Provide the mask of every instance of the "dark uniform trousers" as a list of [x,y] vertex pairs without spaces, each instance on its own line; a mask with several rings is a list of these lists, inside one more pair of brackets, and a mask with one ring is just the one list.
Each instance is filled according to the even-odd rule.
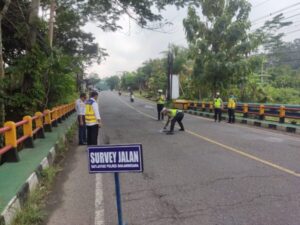
[[228,108],[228,122],[231,123],[235,123],[235,109],[231,108]]
[[222,109],[220,108],[215,108],[214,111],[214,116],[215,122],[216,122],[218,118],[219,123],[221,121],[222,113]]
[[164,116],[161,112],[164,107],[164,104],[157,104],[158,119],[158,120],[162,119],[163,121],[164,117]]
[[90,126],[86,126],[87,128],[87,145],[97,145],[98,143],[98,139],[99,125],[97,124],[95,125]]
[[83,117],[83,125],[80,125],[80,116],[78,116],[78,126],[79,130],[78,132],[79,144],[84,144],[88,141],[85,140],[87,139],[86,136],[86,127],[85,120],[85,116],[81,116]]
[[184,113],[182,112],[178,112],[175,116],[171,121],[171,125],[170,132],[173,132],[174,131],[175,123],[178,122],[178,125],[179,123],[181,129],[184,130],[184,126],[183,126],[182,122],[181,122],[184,116]]

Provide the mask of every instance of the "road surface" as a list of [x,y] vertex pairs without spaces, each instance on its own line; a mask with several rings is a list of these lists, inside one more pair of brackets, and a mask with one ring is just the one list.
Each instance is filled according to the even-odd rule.
[[[123,218],[127,225],[300,225],[300,137],[236,124],[216,123],[210,119],[198,117],[186,114],[183,120],[186,132],[177,132],[173,135],[167,135],[161,132],[164,123],[156,120],[156,105],[148,101],[137,99],[131,104],[128,96],[119,96],[113,92],[101,92],[99,98],[101,115],[104,126],[101,130],[100,144],[143,143],[144,173],[131,173],[121,174],[121,183],[123,214]],[[72,224],[77,225],[113,225],[118,224],[117,219],[114,189],[114,179],[113,174],[88,175],[87,155],[85,147],[75,145],[67,155],[64,171],[59,175],[53,191],[48,200],[47,211],[49,215],[45,224],[50,225]]]

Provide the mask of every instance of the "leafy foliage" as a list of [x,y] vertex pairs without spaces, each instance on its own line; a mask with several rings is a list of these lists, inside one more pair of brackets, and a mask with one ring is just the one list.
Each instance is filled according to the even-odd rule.
[[106,83],[107,83],[110,89],[111,90],[116,89],[120,88],[119,87],[120,80],[118,76],[113,76],[111,77],[106,79]]
[[[200,85],[200,89],[204,86],[208,86],[213,92],[226,89],[233,81],[237,80],[241,77],[247,76],[252,69],[247,57],[257,46],[255,37],[248,34],[250,23],[248,19],[250,8],[250,4],[244,0],[231,0],[227,1],[221,0],[217,0],[213,3],[208,0],[202,0],[200,4],[202,8],[202,18],[197,14],[197,10],[193,7],[189,7],[187,18],[183,22],[191,51],[192,57],[195,61],[194,70],[194,78]],[[205,92],[200,90],[203,96]]]

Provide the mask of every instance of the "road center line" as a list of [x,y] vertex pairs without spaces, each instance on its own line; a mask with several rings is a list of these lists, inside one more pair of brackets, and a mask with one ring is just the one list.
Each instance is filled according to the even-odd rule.
[[[186,133],[188,133],[194,136],[211,143],[219,146],[228,151],[230,151],[245,157],[261,163],[268,166],[278,170],[289,174],[298,177],[300,177],[300,174],[296,172],[268,161],[255,156],[238,149],[234,148],[229,146],[213,140],[204,136],[198,134],[192,131],[188,130],[186,130]],[[132,106],[121,99],[118,99],[122,102],[129,107],[133,109],[143,115],[150,118],[156,119],[156,118],[137,109]]]

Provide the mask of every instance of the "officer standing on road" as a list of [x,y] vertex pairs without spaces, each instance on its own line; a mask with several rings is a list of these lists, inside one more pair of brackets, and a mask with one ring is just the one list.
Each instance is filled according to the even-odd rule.
[[216,96],[214,99],[214,118],[216,123],[217,119],[218,119],[219,122],[221,122],[222,112],[223,106],[223,102],[221,98],[220,97],[220,93],[218,92],[217,91]]
[[162,95],[163,91],[161,90],[162,89],[158,90],[158,95],[159,95],[157,99],[157,106],[158,120],[162,119],[163,121],[164,119],[164,114],[162,112],[163,107],[164,109],[165,99],[165,98],[163,94]]
[[231,92],[229,99],[228,100],[228,106],[227,104],[228,112],[228,123],[235,123],[235,114],[236,102],[235,98]]
[[86,140],[86,132],[85,115],[85,107],[86,95],[85,93],[81,93],[80,96],[80,98],[76,100],[75,107],[77,115],[78,121],[78,135],[79,145],[85,145],[87,141]]
[[101,127],[101,119],[99,111],[99,107],[97,101],[98,96],[98,92],[94,91],[93,90],[90,94],[90,98],[86,103],[85,114],[85,118],[87,129],[87,144],[90,145],[97,145],[99,128]]
[[130,87],[129,92],[130,90],[130,102],[134,102],[134,98],[133,91]]
[[181,129],[179,129],[179,131],[183,131],[185,130],[183,124],[182,125],[182,120],[184,116],[184,114],[182,110],[175,109],[171,109],[163,108],[162,112],[163,114],[168,116],[168,120],[163,129],[167,129],[167,127],[170,121],[171,121],[171,124],[170,131],[169,131],[165,134],[167,134],[171,135],[175,133],[174,132],[175,123],[178,122],[178,125],[179,123]]

